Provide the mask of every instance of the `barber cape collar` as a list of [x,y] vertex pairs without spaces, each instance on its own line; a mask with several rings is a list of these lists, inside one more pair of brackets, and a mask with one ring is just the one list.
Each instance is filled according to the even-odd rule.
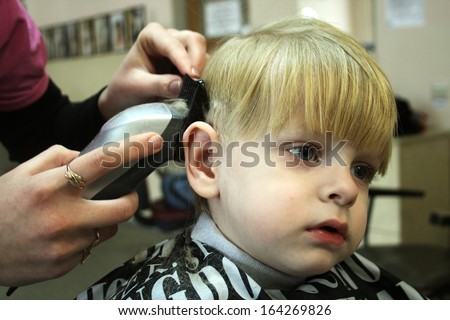
[[213,248],[189,238],[189,230],[176,237],[162,242],[144,251],[107,275],[78,296],[77,299],[128,299],[169,300],[230,300],[253,299],[257,300],[344,299],[425,299],[415,289],[374,264],[360,255],[355,254],[338,264],[326,273],[306,279],[304,283],[294,290],[264,290],[247,274],[229,259]]

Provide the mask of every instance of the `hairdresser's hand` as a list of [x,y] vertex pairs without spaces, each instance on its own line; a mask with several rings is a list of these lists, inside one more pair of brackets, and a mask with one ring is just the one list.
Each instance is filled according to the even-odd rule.
[[137,40],[130,50],[108,86],[102,93],[99,100],[99,109],[106,120],[125,108],[135,105],[154,101],[163,98],[174,98],[178,96],[181,84],[181,75],[186,74],[198,78],[204,66],[206,58],[206,40],[201,34],[186,30],[165,29],[157,23],[149,23],[140,33]]
[[82,198],[82,190],[70,184],[65,176],[66,166],[69,162],[72,170],[82,176],[86,186],[101,176],[120,165],[126,160],[132,161],[151,154],[161,149],[162,141],[158,135],[150,133],[130,137],[130,143],[140,143],[144,148],[129,148],[129,144],[123,144],[107,156],[100,148],[78,157],[78,153],[59,146],[52,147],[0,177],[0,286],[19,286],[58,277],[68,272],[83,260],[84,249],[89,249],[96,239],[96,230],[99,234],[99,243],[109,239],[117,232],[117,224],[132,217],[138,205],[138,199],[135,193],[111,200],[87,200]]

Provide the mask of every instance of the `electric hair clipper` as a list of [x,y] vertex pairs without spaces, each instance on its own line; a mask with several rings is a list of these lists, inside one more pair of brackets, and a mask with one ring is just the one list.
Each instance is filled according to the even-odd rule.
[[113,117],[105,123],[98,134],[80,154],[84,154],[99,147],[103,147],[105,152],[113,152],[109,149],[122,140],[126,141],[130,136],[147,132],[157,132],[163,139],[163,147],[161,151],[133,163],[125,164],[111,171],[87,186],[83,191],[83,197],[87,199],[113,199],[132,192],[137,186],[141,182],[156,169],[161,165],[171,160],[178,161],[184,161],[183,145],[181,140],[185,130],[191,123],[204,119],[204,113],[208,107],[208,100],[203,80],[194,80],[185,74],[179,98],[185,101],[187,106],[165,103],[149,103],[136,106],[126,109]]

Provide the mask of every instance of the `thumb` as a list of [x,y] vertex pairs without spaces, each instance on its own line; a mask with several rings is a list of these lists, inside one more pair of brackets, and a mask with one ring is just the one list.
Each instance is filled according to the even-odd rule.
[[179,95],[182,83],[182,80],[180,76],[169,74],[157,75],[153,74],[149,76],[147,83],[148,88],[147,89],[147,93],[150,97],[175,98]]

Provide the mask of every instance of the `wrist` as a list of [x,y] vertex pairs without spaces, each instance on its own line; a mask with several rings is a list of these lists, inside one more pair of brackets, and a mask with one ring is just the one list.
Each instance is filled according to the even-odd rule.
[[97,105],[98,105],[98,109],[100,113],[104,120],[107,120],[113,116],[108,110],[107,95],[108,95],[107,90],[108,92],[108,88],[106,85],[99,93]]

